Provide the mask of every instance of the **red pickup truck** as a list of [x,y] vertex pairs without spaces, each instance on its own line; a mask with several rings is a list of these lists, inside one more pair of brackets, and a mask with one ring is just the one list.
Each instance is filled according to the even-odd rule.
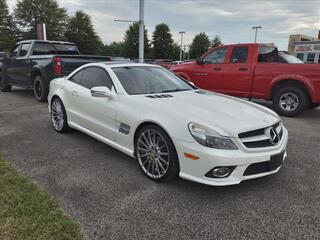
[[204,89],[240,97],[265,99],[273,101],[274,109],[280,114],[286,116],[293,117],[298,115],[308,108],[314,108],[320,105],[320,65],[316,64],[304,64],[293,56],[287,56],[286,61],[281,61],[278,51],[276,46],[268,44],[245,44],[225,45],[211,49],[194,62],[177,65],[172,67],[171,70],[185,79],[192,82],[197,86]]

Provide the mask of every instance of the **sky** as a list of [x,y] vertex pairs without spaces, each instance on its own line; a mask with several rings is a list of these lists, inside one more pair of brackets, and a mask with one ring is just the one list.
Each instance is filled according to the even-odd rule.
[[[299,33],[317,37],[320,26],[320,0],[145,0],[145,24],[150,40],[155,26],[160,23],[168,23],[175,42],[180,42],[180,38],[179,31],[185,31],[183,44],[187,45],[191,43],[194,36],[200,32],[204,32],[212,39],[215,35],[219,35],[225,44],[232,43],[245,43],[254,41],[254,31],[251,26],[262,26],[258,33],[258,42],[271,43],[275,43],[282,51],[287,49],[289,35]],[[139,20],[139,0],[57,0],[60,6],[66,8],[71,17],[77,10],[83,10],[91,16],[94,27],[104,43],[109,43],[122,40],[129,23],[122,23],[113,21],[117,19]],[[7,0],[10,9],[12,10],[18,0]]]

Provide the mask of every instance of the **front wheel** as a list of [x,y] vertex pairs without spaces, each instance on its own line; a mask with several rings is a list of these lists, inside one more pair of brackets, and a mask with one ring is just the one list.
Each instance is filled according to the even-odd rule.
[[12,87],[10,84],[8,84],[5,78],[3,73],[0,70],[0,91],[3,92],[7,92],[11,91]]
[[179,166],[178,157],[173,142],[165,131],[156,125],[147,125],[140,130],[138,134],[135,142],[136,156],[141,169],[146,176],[151,179],[155,181],[160,182],[168,181],[178,176],[179,170]]
[[276,90],[273,97],[273,105],[277,113],[284,116],[290,117],[294,117],[299,115],[305,110],[306,110],[309,105],[309,100],[308,96],[304,90],[296,86],[285,86]]
[[54,97],[51,104],[51,119],[52,125],[55,131],[62,133],[66,132],[70,129],[67,122],[67,117],[66,113],[65,108],[61,100],[57,97]]
[[36,99],[40,102],[45,102],[47,100],[48,92],[48,88],[41,76],[37,75],[38,76],[35,76],[33,83],[34,95]]

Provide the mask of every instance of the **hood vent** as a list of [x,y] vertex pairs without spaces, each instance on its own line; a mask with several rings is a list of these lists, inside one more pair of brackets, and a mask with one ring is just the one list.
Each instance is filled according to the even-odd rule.
[[166,94],[163,94],[159,95],[149,95],[145,97],[154,98],[165,98],[174,97],[172,95]]

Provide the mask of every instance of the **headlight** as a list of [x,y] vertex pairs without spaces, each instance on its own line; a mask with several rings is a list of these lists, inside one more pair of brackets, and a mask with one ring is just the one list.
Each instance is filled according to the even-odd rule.
[[194,139],[199,143],[204,146],[206,146],[212,148],[230,150],[237,150],[238,148],[234,142],[228,137],[226,137],[222,136],[213,130],[207,127],[197,123],[190,123],[188,126],[190,132]]

